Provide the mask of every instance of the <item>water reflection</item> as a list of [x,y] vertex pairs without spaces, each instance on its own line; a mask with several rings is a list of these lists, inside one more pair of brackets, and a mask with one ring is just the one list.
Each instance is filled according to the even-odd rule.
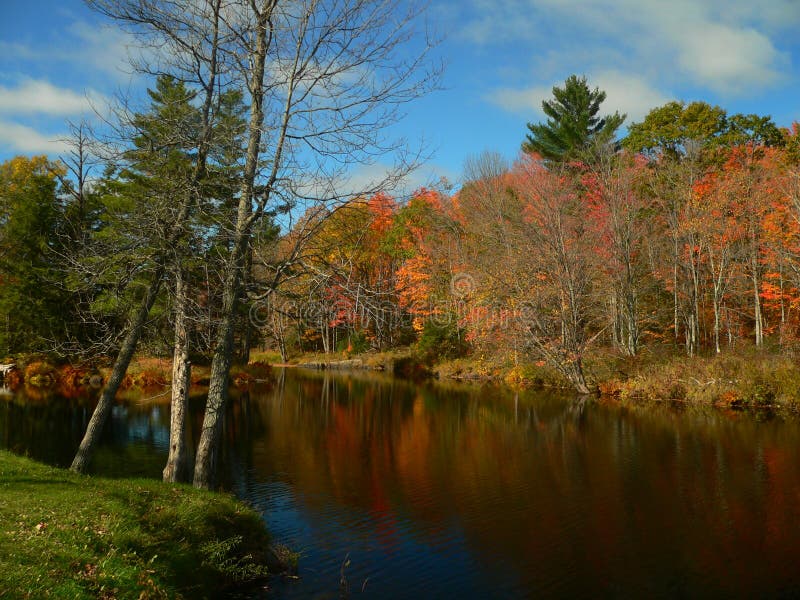
[[[226,447],[222,457],[225,485],[262,511],[276,537],[303,551],[302,582],[278,586],[279,597],[337,597],[341,564],[348,553],[352,562],[346,573],[352,591],[390,597],[578,596],[793,595],[800,593],[800,578],[793,559],[800,546],[800,428],[797,423],[661,408],[627,409],[545,394],[517,393],[506,389],[412,384],[378,376],[281,371],[275,386],[234,399],[225,422]],[[167,454],[168,406],[131,403],[116,406],[94,469],[102,474],[159,476]],[[60,465],[68,463],[88,419],[91,404],[52,401],[43,405],[0,402],[2,445]],[[193,448],[202,426],[202,397],[191,405],[187,440]]]

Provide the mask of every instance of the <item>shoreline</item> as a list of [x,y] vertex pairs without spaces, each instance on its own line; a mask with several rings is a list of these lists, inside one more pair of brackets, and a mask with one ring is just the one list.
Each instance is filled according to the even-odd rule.
[[[593,395],[626,403],[671,402],[681,405],[698,405],[733,410],[766,409],[800,412],[800,371],[792,351],[780,352],[742,352],[690,358],[674,353],[659,353],[631,358],[607,353],[588,356],[585,360],[587,373],[592,383]],[[415,355],[409,347],[385,352],[370,352],[349,356],[308,353],[283,361],[273,352],[254,352],[249,365],[235,365],[231,372],[231,390],[244,391],[260,385],[269,385],[274,378],[272,368],[297,368],[338,371],[376,371],[413,381],[436,380],[478,385],[499,383],[518,388],[572,390],[558,372],[540,363],[515,361],[512,357],[500,355],[467,357],[431,363]],[[40,359],[6,372],[5,389],[13,393],[22,390],[29,401],[45,400],[53,396],[71,399],[84,399],[98,392],[106,375],[107,369],[66,365],[55,366]],[[166,358],[138,357],[132,363],[117,399],[124,400],[141,392],[161,391],[155,397],[167,396],[171,373],[171,362]],[[209,366],[195,365],[192,371],[192,396],[203,394],[207,387]]]
[[[593,395],[605,400],[615,400],[625,404],[671,403],[682,406],[701,406],[715,409],[745,411],[784,411],[800,414],[800,368],[792,352],[746,352],[703,357],[688,357],[676,354],[632,358],[599,354],[587,358],[587,369],[593,382]],[[572,390],[571,386],[555,371],[541,364],[530,362],[516,363],[507,357],[469,357],[442,361],[429,366],[423,365],[415,372],[425,372],[430,379],[479,385],[500,383],[519,388]],[[316,354],[304,354],[289,362],[276,362],[271,366],[293,368],[310,368],[340,370],[382,371],[404,378],[410,364],[421,362],[408,351],[365,354],[358,359],[343,359]]]

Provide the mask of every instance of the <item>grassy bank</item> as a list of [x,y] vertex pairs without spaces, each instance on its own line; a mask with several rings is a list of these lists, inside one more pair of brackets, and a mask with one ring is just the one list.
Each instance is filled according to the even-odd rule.
[[[624,356],[610,349],[598,349],[584,357],[584,369],[590,385],[601,395],[629,402],[670,401],[728,408],[776,408],[800,411],[800,369],[795,351],[746,349],[724,352],[717,356],[687,357],[673,346],[646,348],[634,358]],[[290,357],[288,365],[339,368],[359,368],[382,371],[403,378],[417,380],[431,377],[476,382],[501,381],[513,386],[570,389],[570,385],[559,372],[545,364],[508,353],[475,354],[453,359],[437,359],[429,354],[422,356],[415,347],[402,347],[383,352],[345,353],[306,353]],[[81,398],[90,396],[92,386],[97,391],[108,374],[108,368],[82,369],[66,365],[56,367],[41,361],[33,361],[14,373],[19,376],[18,387],[24,387],[28,401],[53,395]],[[139,357],[132,362],[119,394],[120,398],[140,399],[143,389],[156,398],[167,398],[172,362],[162,358]],[[283,364],[277,352],[252,352],[250,365],[235,365],[231,372],[231,385],[240,389],[273,381],[270,365]],[[209,367],[195,364],[192,371],[192,394],[202,394],[207,391]]]
[[602,380],[599,386],[601,392],[627,402],[643,402],[668,400],[695,405],[702,405],[728,409],[772,409],[796,412],[800,409],[800,370],[793,352],[775,354],[751,352],[744,352],[740,354],[722,354],[718,356],[689,358],[680,356],[654,361],[620,363],[616,374],[610,374]]
[[149,480],[112,480],[81,476],[0,451],[0,598],[135,598],[212,597],[229,588],[264,579],[267,564],[274,558],[269,547],[269,539],[260,516],[231,497]]
[[[645,350],[636,357],[626,357],[610,350],[600,350],[584,357],[584,367],[587,379],[599,395],[628,403],[669,402],[726,409],[765,409],[798,412],[800,408],[800,369],[797,356],[791,350],[777,351],[747,349],[718,355],[688,357],[671,347],[665,347],[653,350]],[[439,376],[466,379],[501,380],[512,385],[570,389],[569,383],[555,370],[542,363],[515,362],[505,356],[479,359],[470,358],[444,362],[435,368]]]

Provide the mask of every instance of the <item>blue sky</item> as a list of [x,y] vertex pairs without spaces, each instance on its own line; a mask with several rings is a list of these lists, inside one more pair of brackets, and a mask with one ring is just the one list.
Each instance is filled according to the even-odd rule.
[[[433,153],[429,165],[418,174],[420,181],[442,175],[457,183],[466,157],[489,149],[515,159],[528,122],[541,120],[540,104],[570,73],[582,74],[609,94],[603,108],[628,113],[628,122],[640,120],[648,110],[670,100],[704,100],[730,111],[771,115],[780,127],[800,119],[800,38],[795,34],[800,24],[800,0],[457,0],[432,0],[428,17],[435,30],[446,36],[437,53],[448,63],[443,89],[411,106],[401,131],[411,139],[425,138]],[[60,154],[67,119],[78,120],[116,94],[142,89],[146,82],[132,78],[126,65],[128,38],[76,0],[0,0],[0,161],[18,154]]]

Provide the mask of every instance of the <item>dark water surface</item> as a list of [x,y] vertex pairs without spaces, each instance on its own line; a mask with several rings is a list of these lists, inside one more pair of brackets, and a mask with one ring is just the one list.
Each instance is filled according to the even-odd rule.
[[[623,408],[594,402],[581,404],[568,397],[492,388],[413,384],[369,374],[336,374],[278,370],[276,385],[235,400],[228,414],[222,478],[226,487],[261,511],[274,537],[301,551],[300,581],[275,584],[279,598],[338,598],[342,561],[350,559],[345,575],[352,595],[383,598],[596,597],[800,597],[800,421],[759,418],[754,415],[678,410],[669,407]],[[0,446],[55,464],[68,465],[91,413],[92,403],[54,399],[31,402],[0,400]],[[95,463],[96,474],[159,476],[167,454],[169,405],[129,402],[116,406]],[[199,437],[203,399],[193,401],[189,435],[192,445]]]

